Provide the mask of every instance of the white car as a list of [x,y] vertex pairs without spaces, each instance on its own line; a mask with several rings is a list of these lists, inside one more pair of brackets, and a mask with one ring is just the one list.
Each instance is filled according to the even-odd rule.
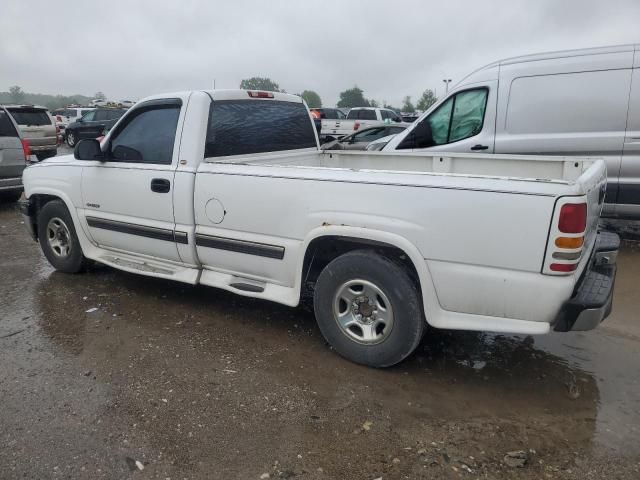
[[89,138],[78,143],[74,155],[60,157],[26,168],[23,177],[26,198],[20,204],[27,225],[51,264],[61,272],[81,272],[89,259],[129,272],[193,284],[202,284],[295,307],[307,292],[312,295],[316,317],[322,333],[338,353],[356,362],[381,368],[398,363],[415,349],[427,327],[531,334],[596,328],[611,309],[618,236],[597,232],[606,184],[605,163],[593,158],[536,156],[320,151],[313,123],[301,97],[282,93],[230,90],[181,92],[150,97],[139,102],[120,119],[101,143]]

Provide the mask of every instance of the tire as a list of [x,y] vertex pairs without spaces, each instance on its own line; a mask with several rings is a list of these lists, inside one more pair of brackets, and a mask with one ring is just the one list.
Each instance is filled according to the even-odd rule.
[[63,202],[58,199],[45,204],[39,213],[37,219],[37,228],[39,240],[43,253],[54,268],[59,271],[67,273],[77,273],[83,271],[88,263],[82,252],[81,248],[70,213]]
[[388,367],[399,363],[412,353],[420,342],[425,329],[425,321],[421,302],[416,287],[405,270],[391,260],[372,251],[359,250],[344,254],[330,262],[319,275],[314,292],[314,310],[319,327],[325,339],[340,355],[354,362],[373,367]]
[[75,132],[71,131],[67,131],[66,134],[66,142],[69,147],[74,148],[77,142],[77,140]]

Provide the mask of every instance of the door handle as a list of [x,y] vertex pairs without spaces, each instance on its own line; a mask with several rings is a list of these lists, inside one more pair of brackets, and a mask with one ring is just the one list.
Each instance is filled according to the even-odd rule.
[[487,150],[489,147],[485,145],[477,144],[470,148],[470,150],[475,151],[483,150]]
[[166,179],[159,178],[155,178],[151,180],[151,191],[158,193],[168,193],[170,190],[170,181]]

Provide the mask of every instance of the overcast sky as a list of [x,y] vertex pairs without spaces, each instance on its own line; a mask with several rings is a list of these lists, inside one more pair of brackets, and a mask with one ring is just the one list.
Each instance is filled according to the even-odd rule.
[[27,92],[91,95],[102,90],[111,100],[138,99],[151,94],[180,90],[211,88],[215,78],[217,88],[237,88],[241,79],[256,76],[269,76],[292,94],[307,89],[318,91],[325,105],[334,105],[341,91],[357,83],[367,97],[399,106],[405,94],[416,99],[426,87],[443,93],[443,78],[452,78],[454,83],[474,69],[504,57],[545,51],[640,42],[640,1],[541,0],[429,1],[373,0],[207,1],[173,0],[137,1],[1,0],[0,23],[0,92],[17,83]]

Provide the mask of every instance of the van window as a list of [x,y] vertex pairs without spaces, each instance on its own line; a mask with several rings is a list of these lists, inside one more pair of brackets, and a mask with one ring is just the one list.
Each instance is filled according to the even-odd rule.
[[211,102],[205,148],[205,157],[214,157],[300,149],[317,147],[315,130],[306,109],[302,103],[267,100],[224,100]]
[[488,88],[475,89],[462,91],[450,97],[433,112],[419,123],[413,129],[398,146],[397,149],[427,148],[459,141],[477,135],[482,130],[488,94]]
[[513,134],[564,133],[607,131],[624,131],[629,91],[629,70],[607,70],[606,71],[584,72],[524,77],[517,78],[512,82],[508,102],[505,126],[506,131]]

